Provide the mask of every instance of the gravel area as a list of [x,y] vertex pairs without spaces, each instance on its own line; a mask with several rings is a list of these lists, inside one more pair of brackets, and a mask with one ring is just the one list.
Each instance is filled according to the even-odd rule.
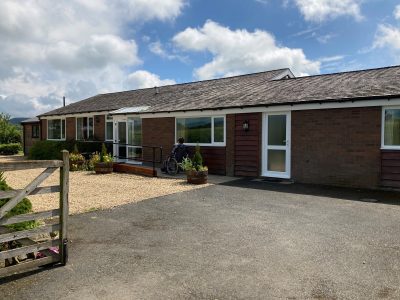
[[[147,199],[185,191],[203,187],[207,185],[189,185],[182,179],[158,178],[152,178],[129,174],[116,173],[103,175],[98,175],[93,172],[81,171],[76,172],[70,172],[70,213],[75,214],[93,210],[110,208],[121,205],[141,201]],[[19,189],[23,188],[45,169],[31,169],[33,170],[9,171],[5,172],[7,182],[12,188]],[[59,194],[45,194],[43,195],[33,195],[29,196],[33,206],[33,211],[42,211],[58,207]],[[59,171],[54,172],[41,186],[57,185],[59,182]],[[20,156],[0,156],[0,162],[12,161],[24,159]]]

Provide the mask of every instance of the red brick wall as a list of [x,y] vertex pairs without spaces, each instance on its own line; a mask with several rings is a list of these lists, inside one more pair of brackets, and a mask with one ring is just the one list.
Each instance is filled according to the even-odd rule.
[[42,119],[41,121],[40,119],[41,133],[41,140],[46,140],[47,138],[47,121],[46,119]]
[[66,120],[66,139],[67,141],[71,140],[75,140],[76,138],[76,118],[74,117],[67,117]]
[[95,115],[94,118],[94,140],[100,141],[104,141],[105,139],[105,115]]
[[382,160],[381,175],[381,186],[387,187],[400,188],[400,151],[388,150],[382,150],[381,155]]
[[[142,144],[148,146],[159,146],[163,147],[163,161],[169,155],[175,142],[175,118],[146,118],[142,119]],[[201,149],[201,153],[203,157],[204,164],[208,166],[210,174],[215,174],[226,175],[226,158],[225,147],[209,147],[203,146]],[[146,159],[152,159],[152,150],[144,148],[143,151],[143,157]],[[194,147],[189,147],[189,150],[192,155],[194,154]],[[158,159],[159,155],[158,153],[156,159]]]
[[[261,169],[261,143],[262,121],[262,113],[251,113],[247,114],[235,114],[235,128],[234,147],[235,151],[234,160],[234,172],[235,176],[245,176],[256,177],[260,175]],[[249,121],[249,129],[247,132],[243,130],[243,123],[245,120]]]
[[34,124],[33,123],[25,124],[23,126],[23,150],[25,155],[28,155],[30,149],[35,142],[40,140],[40,135],[39,133],[39,138],[32,138],[32,126],[35,125],[39,125],[39,122]]
[[381,107],[372,107],[370,108],[356,108],[296,111],[292,111],[292,135],[291,140],[292,162],[292,178],[299,182],[334,185],[372,188],[380,186],[380,170],[381,114]]
[[[166,118],[146,118],[142,119],[142,145],[149,146],[159,146],[163,147],[163,161],[170,153],[170,151],[175,139],[175,118],[171,117]],[[143,157],[146,159],[152,159],[152,150],[144,148],[143,151]],[[157,152],[157,160],[159,156]]]

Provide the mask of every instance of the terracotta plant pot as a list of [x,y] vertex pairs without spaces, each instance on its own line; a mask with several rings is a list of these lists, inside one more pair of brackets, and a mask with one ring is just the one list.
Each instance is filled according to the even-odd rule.
[[207,183],[208,175],[208,171],[195,171],[191,170],[193,171],[186,171],[187,178],[187,182],[193,184],[205,184]]
[[97,162],[94,167],[96,174],[109,174],[113,172],[113,162]]

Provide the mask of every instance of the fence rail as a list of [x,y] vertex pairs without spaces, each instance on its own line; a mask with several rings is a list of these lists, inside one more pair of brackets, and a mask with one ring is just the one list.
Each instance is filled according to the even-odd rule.
[[[44,265],[58,263],[65,265],[68,259],[67,250],[67,225],[68,215],[69,169],[69,154],[66,150],[62,151],[63,160],[15,162],[6,162],[0,163],[0,171],[8,171],[44,168],[46,169],[23,189],[6,191],[0,191],[0,199],[10,199],[0,209],[0,243],[5,243],[16,241],[22,244],[22,247],[0,251],[0,260],[5,260],[14,258],[21,255],[28,255],[39,252],[45,253],[45,257],[37,258],[35,256],[30,260],[25,261],[15,265],[9,265],[0,269],[0,276],[7,276],[16,272],[20,272]],[[7,217],[8,212],[9,212],[28,195],[46,194],[49,193],[60,193],[59,208],[42,212],[19,215]],[[52,224],[45,223],[45,224],[32,229],[19,231],[13,231],[5,226],[27,221],[40,220],[48,220],[54,218],[58,218],[58,223]],[[56,186],[40,187],[38,186],[59,168],[60,170],[60,184]],[[38,242],[34,242],[31,238],[42,234],[55,232],[59,232],[59,239]],[[49,249],[58,246],[58,254],[47,250]]]

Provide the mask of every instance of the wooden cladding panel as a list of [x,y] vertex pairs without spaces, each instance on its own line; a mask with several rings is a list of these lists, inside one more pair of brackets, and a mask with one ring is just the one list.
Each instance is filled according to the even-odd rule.
[[[261,143],[262,121],[262,113],[252,113],[250,114],[235,114],[235,154],[234,158],[235,176],[257,177],[260,173],[261,157]],[[249,131],[243,131],[243,124],[245,121],[249,121]]]
[[[203,164],[207,166],[210,174],[225,175],[226,173],[226,148],[224,147],[212,147],[202,146],[200,150],[203,158]],[[191,156],[193,156],[195,152],[195,147],[189,147],[189,149]]]
[[381,185],[385,187],[400,188],[400,151],[383,150],[381,153],[382,162],[381,165]]

